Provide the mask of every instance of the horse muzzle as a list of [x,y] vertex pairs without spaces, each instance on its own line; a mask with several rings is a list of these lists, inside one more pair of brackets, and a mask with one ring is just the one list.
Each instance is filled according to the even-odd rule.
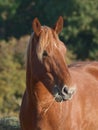
[[67,101],[65,100],[70,100],[73,96],[76,90],[76,87],[74,86],[70,88],[68,88],[65,84],[64,86],[61,90],[57,85],[55,85],[53,90],[53,94],[55,98],[56,101],[58,102]]

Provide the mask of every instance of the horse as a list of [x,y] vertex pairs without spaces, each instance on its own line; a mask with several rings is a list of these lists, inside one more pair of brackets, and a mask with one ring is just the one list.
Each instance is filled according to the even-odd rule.
[[63,19],[60,15],[54,27],[42,26],[38,19],[39,18],[35,18],[32,23],[32,27],[34,32],[31,35],[27,49],[26,73],[26,89],[22,101],[20,112],[20,122],[22,130],[98,130],[98,73],[98,61],[86,62],[80,62],[74,63],[68,66],[65,59],[67,49],[63,42],[59,39],[59,35],[63,28]]

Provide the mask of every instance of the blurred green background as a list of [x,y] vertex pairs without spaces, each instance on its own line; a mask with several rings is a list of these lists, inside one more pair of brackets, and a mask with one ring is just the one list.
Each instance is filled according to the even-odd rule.
[[98,0],[44,0],[0,0],[0,117],[2,116],[9,115],[13,115],[18,116],[21,100],[24,91],[25,85],[25,70],[24,59],[25,51],[30,35],[32,32],[32,22],[35,17],[38,17],[43,26],[44,25],[53,26],[60,15],[63,16],[64,20],[64,27],[62,33],[60,34],[60,38],[66,45],[68,49],[67,58],[67,63],[71,63],[72,61],[83,60],[98,60]]

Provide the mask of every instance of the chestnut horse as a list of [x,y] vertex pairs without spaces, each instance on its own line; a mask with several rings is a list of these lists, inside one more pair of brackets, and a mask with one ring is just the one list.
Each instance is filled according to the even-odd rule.
[[37,18],[34,19],[33,24],[32,23],[34,32],[31,36],[28,46],[27,50],[27,54],[26,77],[26,89],[23,98],[20,113],[20,121],[22,130],[98,130],[98,74],[98,62],[81,62],[68,66],[67,65],[65,59],[66,52],[66,48],[63,43],[59,40],[58,35],[61,31],[63,27],[63,18],[59,16],[59,18],[54,27],[55,28],[50,28],[46,26],[42,26]]

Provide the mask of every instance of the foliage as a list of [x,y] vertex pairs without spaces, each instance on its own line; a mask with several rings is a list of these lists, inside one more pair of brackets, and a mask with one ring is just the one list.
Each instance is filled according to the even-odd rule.
[[20,130],[20,125],[18,119],[15,117],[3,117],[5,118],[1,118],[0,121],[0,130]]
[[0,60],[1,58],[0,67],[0,115],[4,114],[5,112],[8,115],[14,114],[12,113],[15,112],[19,111],[20,103],[23,91],[24,91],[25,85],[25,70],[23,58],[24,52],[25,50],[28,37],[24,37],[19,40],[14,39],[14,38],[10,40],[9,41],[8,43],[4,41],[1,41],[0,44]]
[[76,2],[77,6],[75,10],[72,12],[71,17],[68,17],[67,20],[67,25],[66,30],[64,27],[64,31],[62,35],[67,34],[65,37],[65,38],[70,49],[71,49],[77,54],[77,58],[80,59],[90,59],[97,60],[98,58],[98,13],[97,15],[98,9],[98,4],[96,0],[91,1],[89,0],[82,0],[81,2],[77,1]]
[[61,35],[62,38],[68,46],[75,54],[77,59],[91,59],[93,60],[98,59],[98,10],[98,4],[97,0],[92,0],[94,1],[88,0],[84,0],[80,1],[76,0],[61,0],[63,1],[55,0],[49,0],[48,2],[45,0],[32,0],[34,1],[28,0],[16,0],[18,1],[10,0],[5,0],[5,2],[2,0],[0,2],[0,11],[1,9],[0,15],[1,15],[0,19],[1,25],[0,34],[2,38],[7,38],[14,35],[14,36],[19,38],[21,36],[25,34],[30,33],[32,29],[31,27],[32,21],[34,17],[38,17],[43,24],[52,25],[54,24],[57,18],[61,15],[62,15],[65,21],[64,24],[64,29]]

